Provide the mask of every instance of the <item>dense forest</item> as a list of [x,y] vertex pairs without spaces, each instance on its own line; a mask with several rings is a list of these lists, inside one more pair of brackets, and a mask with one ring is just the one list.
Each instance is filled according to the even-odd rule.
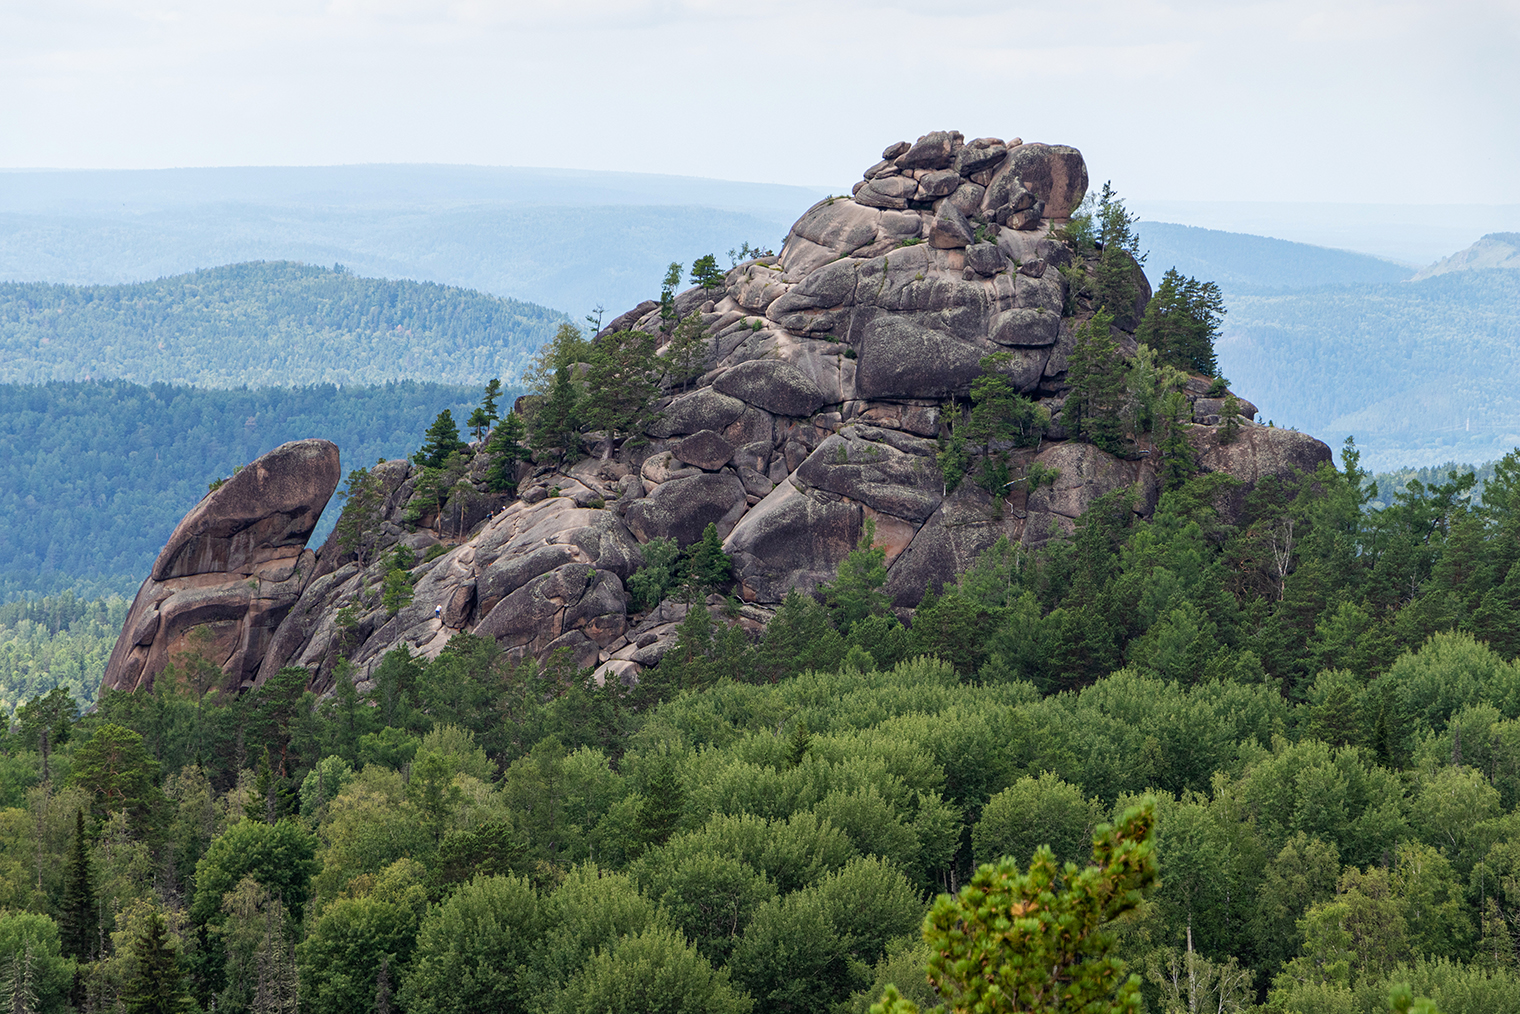
[[429,421],[443,408],[459,412],[478,397],[479,389],[408,381],[377,386],[215,390],[113,381],[26,386],[0,385],[0,602],[23,594],[42,595],[73,589],[85,595],[133,594],[176,524],[205,494],[209,483],[287,440],[321,436],[338,444],[345,464],[358,465],[407,454],[416,447]]
[[1352,434],[1367,447],[1369,465],[1379,469],[1432,464],[1451,459],[1485,460],[1499,457],[1520,440],[1520,402],[1509,379],[1520,369],[1520,270],[1457,271],[1416,282],[1342,287],[1257,295],[1232,293],[1227,300],[1229,312],[1217,350],[1222,370],[1259,405],[1263,417],[1338,441]]
[[516,377],[534,351],[550,337],[564,315],[544,307],[437,284],[358,277],[340,265],[328,268],[285,262],[253,262],[201,270],[156,281],[114,286],[80,286],[37,283],[0,283],[0,381],[18,383],[116,378],[211,387],[377,384],[421,376],[440,383],[481,385],[491,377]]
[[433,660],[393,651],[362,686],[340,665],[334,694],[317,701],[297,668],[231,700],[216,693],[218,671],[191,648],[144,693],[105,693],[87,716],[64,689],[37,696],[19,710],[0,757],[0,978],[31,990],[33,1010],[104,1010],[152,994],[204,1010],[601,1012],[656,994],[666,1010],[864,1013],[890,982],[923,1006],[933,1005],[920,926],[934,894],[966,885],[978,863],[1050,846],[1058,859],[1084,861],[1094,828],[1142,798],[1153,798],[1161,884],[1116,924],[1115,954],[1143,979],[1143,1003],[1152,1011],[1369,1012],[1386,1009],[1391,983],[1407,983],[1451,1014],[1520,1008],[1520,665],[1520,452],[1495,465],[1478,499],[1470,475],[1414,480],[1381,510],[1349,445],[1343,466],[1238,493],[1228,475],[1199,475],[1165,493],[1152,521],[1138,521],[1121,491],[1097,503],[1070,537],[1031,551],[1001,543],[900,625],[880,594],[882,551],[863,542],[816,601],[793,593],[757,642],[728,617],[724,567],[699,548],[673,567],[668,593],[687,605],[678,646],[634,688],[596,682],[561,659],[510,665],[490,640],[459,635]]

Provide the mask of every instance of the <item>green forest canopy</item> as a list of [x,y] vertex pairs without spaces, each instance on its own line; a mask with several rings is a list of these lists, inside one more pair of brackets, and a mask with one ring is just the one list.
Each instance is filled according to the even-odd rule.
[[482,385],[493,376],[513,383],[528,360],[566,317],[545,307],[436,283],[358,277],[339,265],[327,268],[289,262],[255,262],[223,266],[137,284],[88,286],[0,282],[0,382],[25,383],[113,378],[215,387],[375,384],[420,377],[439,383]]
[[1201,998],[1202,1009],[1372,1014],[1402,981],[1450,1014],[1498,1014],[1520,1008],[1520,966],[1513,931],[1520,903],[1520,452],[1496,464],[1478,501],[1467,478],[1413,484],[1386,509],[1370,511],[1353,452],[1344,468],[1260,486],[1240,502],[1227,475],[1198,476],[1163,496],[1153,521],[1137,521],[1121,491],[1098,502],[1072,536],[1030,554],[1002,543],[901,625],[870,596],[871,568],[852,561],[853,596],[791,597],[757,644],[718,610],[689,609],[675,650],[631,689],[558,660],[513,666],[490,640],[458,634],[436,659],[388,654],[365,702],[342,666],[333,696],[318,703],[298,667],[235,699],[218,696],[214,668],[191,653],[160,675],[151,693],[109,693],[82,719],[63,691],[27,703],[0,752],[0,947],[28,932],[55,967],[54,1011],[72,980],[103,1003],[140,986],[131,960],[162,917],[169,938],[151,947],[203,1009],[262,1010],[258,997],[299,993],[304,1011],[371,1009],[378,993],[412,1014],[462,1008],[597,1012],[657,989],[679,1009],[863,1014],[890,981],[926,1008],[920,923],[934,893],[966,883],[976,864],[1049,845],[1058,859],[1083,859],[1094,827],[1144,795],[1155,795],[1161,884],[1148,906],[1121,926],[1116,951],[1144,980],[1145,1004],[1159,1013]]
[[[411,454],[436,414],[447,407],[462,419],[481,394],[479,388],[406,381],[377,386],[274,388],[218,390],[109,381],[28,386],[0,385],[0,601],[21,594],[49,594],[70,587],[87,594],[133,594],[176,524],[206,493],[208,484],[288,440],[320,436],[338,444],[346,469]],[[332,526],[329,516],[319,528],[319,537]]]

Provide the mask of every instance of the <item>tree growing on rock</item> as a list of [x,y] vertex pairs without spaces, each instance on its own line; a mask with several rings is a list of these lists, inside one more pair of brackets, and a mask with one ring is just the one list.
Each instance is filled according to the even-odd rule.
[[718,265],[717,257],[710,253],[697,259],[692,266],[690,278],[692,283],[708,291],[720,288],[724,285],[724,274]]
[[683,393],[691,381],[702,374],[706,370],[713,353],[713,343],[703,322],[700,311],[695,310],[679,321],[665,350],[666,376],[673,382],[679,382]]
[[468,447],[459,437],[458,428],[449,409],[443,409],[426,432],[423,446],[411,459],[419,466],[433,468],[442,468],[451,454],[465,451]]
[[663,282],[660,300],[661,331],[668,333],[675,327],[679,317],[675,308],[675,296],[677,288],[681,284],[682,266],[679,262],[670,262]]
[[579,388],[571,378],[568,366],[561,365],[555,370],[552,385],[545,401],[534,414],[532,424],[532,445],[535,450],[557,449],[560,463],[579,454],[582,417],[583,396]]
[[485,449],[491,460],[486,477],[488,488],[494,491],[514,492],[516,488],[516,464],[528,457],[529,452],[524,443],[526,436],[526,428],[521,417],[514,412],[510,412],[495,428]]
[[565,323],[559,326],[553,339],[541,347],[532,362],[525,368],[521,378],[521,385],[534,395],[547,396],[551,393],[557,369],[573,367],[577,363],[585,362],[588,356],[590,344],[573,324]]
[[1125,403],[1125,375],[1117,344],[1110,333],[1114,315],[1101,310],[1076,331],[1074,348],[1068,360],[1067,381],[1071,389],[1063,408],[1063,423],[1070,434],[1086,440],[1106,451],[1117,454],[1123,450],[1123,425],[1120,415]]
[[1097,201],[1096,237],[1100,250],[1095,272],[1098,304],[1108,310],[1123,327],[1131,328],[1136,324],[1132,317],[1139,292],[1136,274],[1146,258],[1139,248],[1139,237],[1132,228],[1139,216],[1130,214],[1109,183],[1105,182]]
[[1174,267],[1166,272],[1160,286],[1150,301],[1136,334],[1137,340],[1156,350],[1167,364],[1212,377],[1218,374],[1218,366],[1214,346],[1226,310],[1218,284],[1183,276]]
[[363,468],[351,470],[339,497],[344,506],[335,526],[339,545],[343,551],[355,553],[362,568],[365,563],[366,551],[378,534],[382,516],[384,489],[378,476]]
[[1011,482],[1006,445],[1031,446],[1038,443],[1049,420],[1048,412],[1029,399],[1017,393],[1000,370],[1013,357],[1008,353],[998,353],[981,359],[982,374],[972,383],[970,394],[973,404],[967,429],[968,436],[981,445],[983,460],[979,484],[996,498],[1003,495]]
[[846,635],[854,624],[872,616],[886,615],[889,604],[887,597],[880,589],[886,581],[885,548],[875,546],[875,519],[867,519],[857,545],[840,564],[835,582],[820,587],[824,602],[839,632]]
[[651,376],[655,363],[655,337],[640,331],[624,330],[602,336],[592,344],[589,370],[586,377],[587,395],[585,419],[590,428],[603,431],[603,459],[610,456],[618,435],[638,434],[653,418],[652,405],[659,391]]

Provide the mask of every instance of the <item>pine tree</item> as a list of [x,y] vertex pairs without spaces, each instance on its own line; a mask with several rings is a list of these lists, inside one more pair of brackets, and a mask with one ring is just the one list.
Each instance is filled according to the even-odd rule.
[[354,552],[361,567],[365,565],[367,548],[377,533],[382,519],[384,489],[379,477],[363,467],[350,472],[344,488],[338,495],[344,506],[335,527],[339,546],[345,552]]
[[1097,220],[1097,237],[1101,247],[1096,272],[1096,286],[1099,305],[1109,311],[1121,327],[1128,329],[1135,326],[1135,304],[1139,294],[1136,275],[1145,258],[1139,248],[1139,238],[1132,228],[1139,217],[1128,213],[1122,200],[1117,197],[1109,182],[1105,182],[1098,199]]
[[820,587],[824,601],[840,634],[848,635],[851,625],[869,616],[886,614],[889,604],[887,596],[879,590],[886,580],[885,549],[875,546],[875,524],[873,519],[867,519],[858,544],[840,564],[835,582]]
[[553,383],[546,400],[534,414],[532,429],[532,445],[536,450],[558,449],[561,462],[579,454],[582,404],[583,398],[576,384],[571,380],[568,367],[561,366],[555,370]]
[[655,366],[655,338],[640,331],[624,330],[602,336],[593,343],[586,383],[588,394],[585,412],[585,420],[592,429],[603,431],[603,458],[610,457],[617,436],[638,433],[653,418],[652,405],[659,392],[650,375]]
[[693,264],[690,277],[693,284],[700,286],[705,290],[710,290],[721,288],[724,283],[724,273],[720,270],[715,254],[707,254],[697,259]]
[[418,466],[434,468],[443,468],[450,455],[467,449],[467,445],[460,440],[457,426],[449,409],[444,409],[439,414],[426,433],[423,447],[411,458]]
[[499,418],[497,402],[501,394],[501,384],[499,378],[493,378],[488,381],[484,394],[481,407],[492,422]]
[[664,279],[660,299],[661,331],[668,334],[676,324],[678,319],[675,303],[676,290],[681,281],[682,265],[671,261]]
[[725,552],[715,524],[709,522],[704,531],[703,538],[688,549],[685,565],[685,585],[691,593],[690,597],[695,600],[709,591],[721,589],[727,585],[732,576],[732,560]]
[[486,475],[488,487],[494,491],[514,492],[516,487],[516,464],[528,457],[528,451],[523,443],[526,433],[526,428],[520,416],[514,412],[510,412],[495,428],[485,450],[492,460]]
[[167,939],[165,925],[161,915],[156,911],[151,914],[147,926],[134,945],[135,968],[123,987],[120,998],[127,1014],[182,1014],[193,1009],[193,1003],[187,991],[176,951]]
[[1080,437],[1111,453],[1118,453],[1122,448],[1122,421],[1120,417],[1125,395],[1124,375],[1117,345],[1109,332],[1114,318],[1105,311],[1099,311],[1076,332],[1074,348],[1068,359],[1067,380],[1070,390],[1063,409],[1063,422],[1070,435]]
[[64,872],[63,898],[60,906],[59,921],[62,949],[65,954],[81,961],[89,961],[96,948],[98,933],[98,921],[93,877],[85,841],[83,809],[76,811],[76,826]]
[[1209,376],[1217,376],[1218,368],[1214,347],[1222,317],[1226,311],[1219,287],[1214,282],[1200,282],[1194,278],[1184,278],[1174,267],[1166,272],[1160,286],[1152,298],[1136,333],[1137,340],[1155,349],[1168,364]]
[[690,381],[704,372],[713,353],[713,344],[701,319],[701,312],[693,310],[677,325],[665,352],[666,371],[669,378],[680,383],[684,393]]
[[589,352],[589,344],[574,325],[566,323],[559,326],[554,339],[540,347],[534,359],[522,374],[520,385],[532,393],[542,396],[550,395],[556,372],[561,367],[570,368],[577,364],[585,361]]

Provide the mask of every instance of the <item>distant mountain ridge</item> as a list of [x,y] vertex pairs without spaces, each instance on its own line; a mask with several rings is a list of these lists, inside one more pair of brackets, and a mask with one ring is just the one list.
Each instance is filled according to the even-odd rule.
[[0,382],[23,383],[112,378],[218,387],[376,384],[406,379],[425,379],[441,383],[482,385],[493,376],[512,383],[528,360],[566,318],[549,308],[436,284],[359,277],[341,267],[323,268],[285,262],[255,262],[213,268],[150,282],[113,286],[78,286],[36,283],[0,283]]
[[1365,254],[1258,236],[1208,229],[1167,222],[1141,221],[1137,226],[1143,250],[1148,251],[1147,269],[1158,276],[1174,265],[1183,275],[1214,281],[1228,292],[1261,292],[1337,285],[1399,282],[1409,278],[1412,272],[1403,266]]
[[1415,281],[1457,271],[1499,269],[1520,269],[1520,233],[1489,233],[1472,245],[1423,269],[1414,276]]

